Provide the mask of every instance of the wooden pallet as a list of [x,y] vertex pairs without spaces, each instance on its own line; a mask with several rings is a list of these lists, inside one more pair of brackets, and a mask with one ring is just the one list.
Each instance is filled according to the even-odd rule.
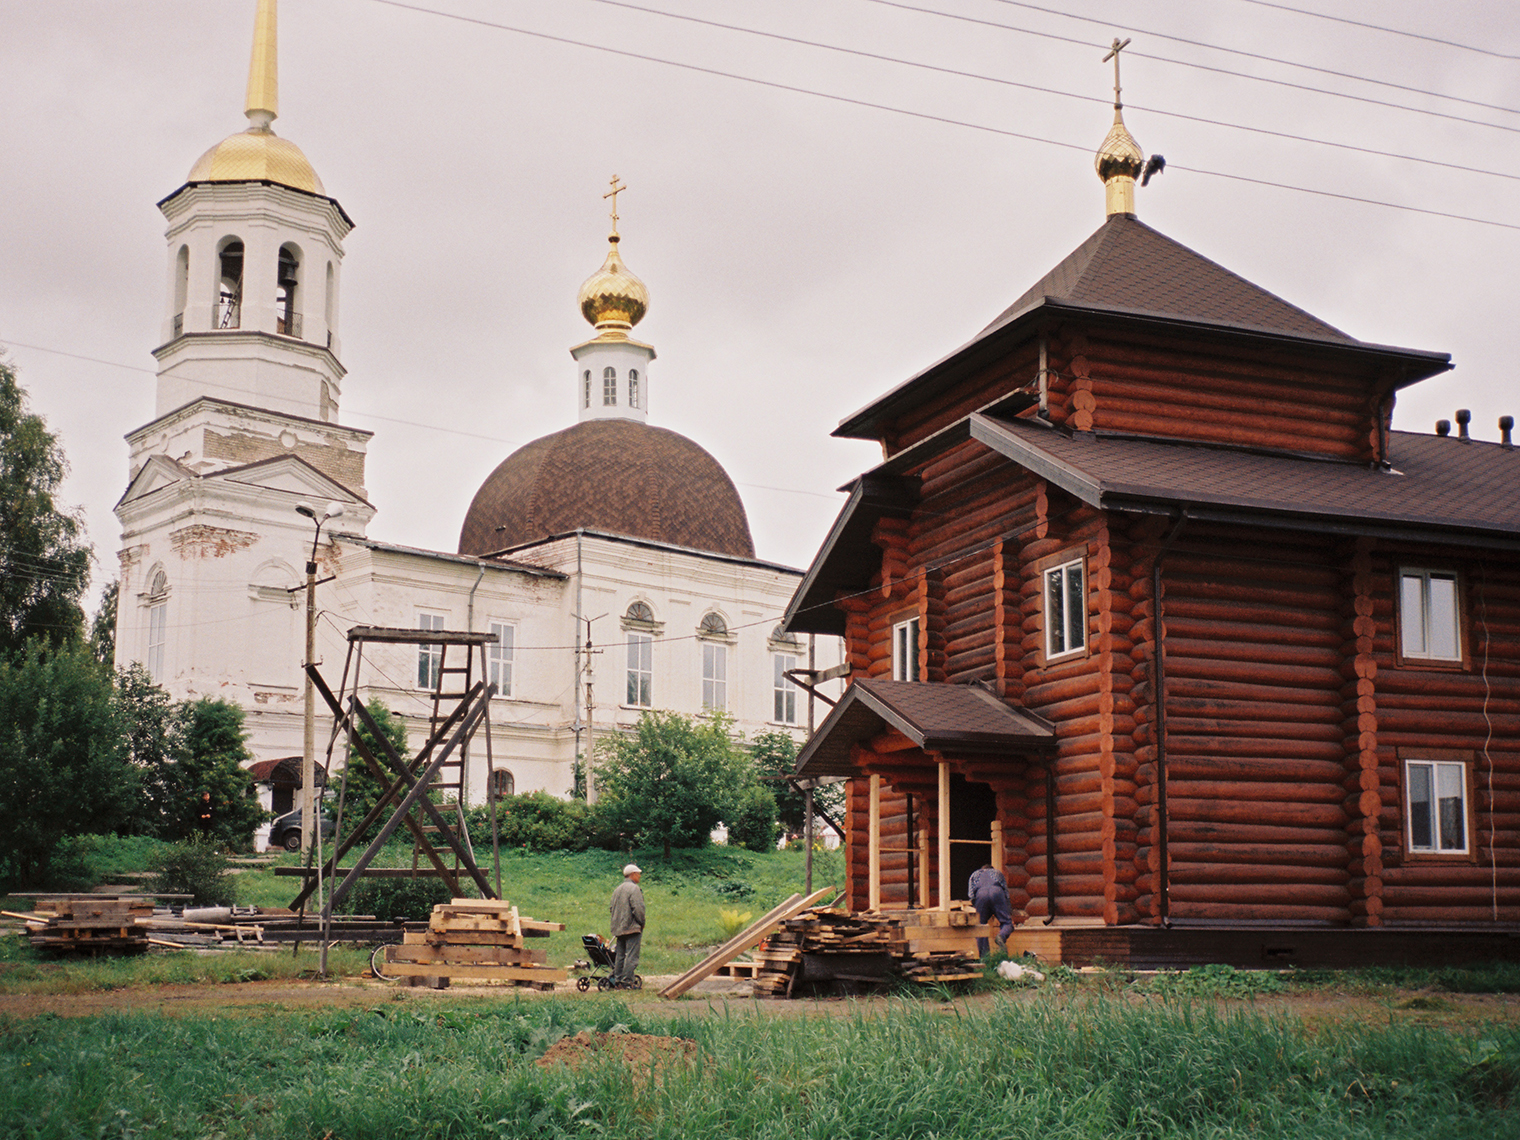
[[881,984],[896,976],[921,984],[963,982],[982,977],[976,958],[959,951],[966,935],[958,911],[931,928],[953,935],[946,945],[926,949],[906,932],[900,918],[873,913],[852,913],[839,909],[817,908],[786,919],[753,955],[758,967],[754,981],[753,994],[764,997],[790,997],[800,982],[832,982],[860,985]]
[[134,895],[91,895],[40,896],[33,911],[25,916],[29,938],[33,946],[63,952],[86,950],[138,952],[148,947],[148,927],[153,915],[153,900],[149,897]]
[[524,938],[547,936],[551,931],[563,930],[565,925],[523,917],[507,900],[458,899],[434,907],[425,929],[406,930],[401,944],[386,947],[384,973],[389,976],[494,981],[541,989],[551,989],[568,978],[567,970],[547,966],[547,952],[524,947]]

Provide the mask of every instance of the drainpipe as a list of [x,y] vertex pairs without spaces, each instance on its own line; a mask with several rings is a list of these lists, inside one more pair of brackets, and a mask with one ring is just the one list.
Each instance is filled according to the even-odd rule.
[[1042,330],[1039,337],[1038,392],[1038,413],[1041,418],[1049,421],[1048,390],[1048,362],[1047,339],[1046,333]]
[[[590,767],[581,755],[582,729],[581,706],[581,676],[579,640],[579,619],[583,608],[582,531],[576,530],[576,584],[575,609],[572,619],[572,634],[569,641],[572,651],[573,730],[576,757],[581,760],[583,768],[583,781],[587,779]],[[589,799],[589,786],[587,792]]]
[[466,632],[473,633],[473,620],[475,597],[476,593],[485,573],[485,563],[480,563],[479,568],[479,573],[469,592],[467,604],[467,619]]
[[1170,927],[1169,900],[1169,854],[1167,788],[1167,772],[1166,681],[1162,632],[1162,563],[1165,555],[1180,535],[1188,519],[1187,507],[1183,506],[1171,528],[1159,547],[1153,567],[1153,695],[1157,774],[1155,841],[1159,854],[1156,884],[1157,912],[1163,927]]

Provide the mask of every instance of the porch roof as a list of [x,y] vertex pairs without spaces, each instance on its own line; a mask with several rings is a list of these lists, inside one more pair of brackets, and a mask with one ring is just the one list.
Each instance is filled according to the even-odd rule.
[[1051,748],[1056,743],[1053,725],[1039,716],[1010,706],[979,686],[866,679],[853,682],[835,707],[799,753],[796,769],[798,778],[859,775],[852,761],[852,747],[892,727],[925,751],[962,753],[1023,753]]

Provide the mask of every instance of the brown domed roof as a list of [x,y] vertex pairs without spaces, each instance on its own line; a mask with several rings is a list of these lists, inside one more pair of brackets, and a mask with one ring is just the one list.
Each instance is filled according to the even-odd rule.
[[678,433],[626,419],[589,420],[529,443],[505,459],[482,484],[466,515],[459,544],[459,554],[482,555],[579,529],[599,530],[732,556],[754,558],[754,548],[745,511],[735,486],[719,463],[699,445]]

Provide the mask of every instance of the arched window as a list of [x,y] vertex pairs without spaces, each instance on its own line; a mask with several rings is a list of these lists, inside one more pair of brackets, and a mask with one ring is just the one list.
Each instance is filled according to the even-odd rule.
[[647,603],[640,601],[634,601],[629,605],[625,616],[627,621],[636,622],[653,623],[655,619],[652,609]]
[[491,772],[490,795],[493,800],[499,800],[514,794],[515,782],[513,775],[509,770],[502,768],[496,768]]
[[725,621],[721,615],[716,612],[709,612],[701,620],[699,624],[699,633],[710,636],[723,637],[727,635],[728,631]]
[[583,406],[588,409],[591,405],[592,379],[590,370],[588,368],[583,374]]
[[220,329],[240,329],[243,286],[244,245],[240,239],[232,238],[224,241],[219,251],[219,280],[215,328]]
[[633,408],[639,408],[641,395],[639,374],[637,370],[630,370],[628,383],[629,399],[629,406]]
[[616,373],[614,368],[609,366],[604,369],[603,376],[603,397],[602,402],[604,406],[615,406],[617,402],[617,396]]
[[286,244],[279,249],[276,290],[276,333],[296,337],[301,337],[301,315],[297,310],[297,295],[299,268],[299,251],[292,245]]
[[174,290],[173,336],[178,337],[184,333],[184,315],[187,302],[189,262],[189,253],[188,246],[182,245],[176,255]]
[[328,347],[332,347],[334,331],[336,298],[335,287],[335,275],[333,263],[329,260],[326,265],[326,287],[324,311],[324,321],[326,328],[326,342]]
[[167,577],[163,569],[157,569],[151,578],[147,595],[148,621],[147,649],[145,665],[150,676],[156,683],[164,680],[164,663],[166,635],[166,619],[168,588]]

